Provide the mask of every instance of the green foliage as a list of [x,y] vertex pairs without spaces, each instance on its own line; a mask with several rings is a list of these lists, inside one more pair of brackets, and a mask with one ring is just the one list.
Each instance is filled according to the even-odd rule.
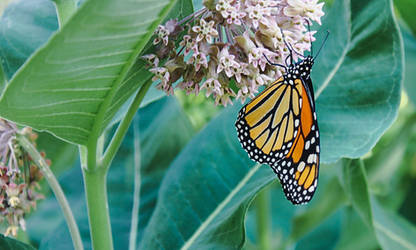
[[21,242],[12,238],[10,238],[0,234],[0,249],[11,250],[32,250],[36,249],[31,246]]
[[[394,126],[381,138],[398,114],[403,71],[407,95],[415,102],[414,73],[415,38],[408,31],[399,32],[390,0],[334,0],[328,9],[314,46],[316,51],[328,29],[330,36],[316,62],[312,76],[315,92],[321,141],[321,162],[332,164],[321,164],[318,190],[313,200],[306,206],[292,206],[285,198],[273,172],[268,166],[257,165],[250,161],[237,140],[234,124],[240,104],[222,109],[215,107],[201,96],[190,97],[178,92],[175,97],[160,99],[163,94],[153,88],[148,92],[135,121],[137,130],[130,129],[113,163],[108,176],[108,194],[115,249],[127,249],[131,223],[134,177],[134,140],[140,140],[141,174],[139,217],[137,244],[139,249],[258,249],[260,245],[256,231],[270,231],[268,237],[272,249],[397,249],[416,248],[415,210],[414,200],[416,171],[415,110],[405,103]],[[12,120],[53,134],[71,143],[86,144],[92,132],[104,132],[109,139],[114,131],[107,129],[122,119],[139,88],[152,77],[138,57],[144,50],[152,51],[148,41],[156,25],[168,17],[183,17],[192,12],[192,0],[131,1],[87,0],[61,30],[57,31],[57,18],[52,4],[45,0],[26,0],[13,3],[0,20],[0,54],[5,77],[0,74],[0,89],[7,84],[2,79],[11,79],[0,100],[0,115]],[[76,147],[41,132],[38,146],[52,159],[54,171],[61,174],[60,181],[74,211],[86,249],[91,249],[87,213],[79,163],[73,164]],[[27,222],[29,238],[41,249],[72,249],[71,239],[54,197],[49,195]],[[256,194],[264,188],[269,188],[269,212],[263,216],[271,220],[269,229],[258,230]],[[397,0],[397,7],[408,26],[412,27],[400,4],[406,1]],[[401,36],[402,32],[404,37],[405,66]],[[201,131],[194,136],[194,128]]]
[[[153,212],[156,202],[160,183],[169,165],[193,134],[192,126],[176,101],[172,98],[164,98],[139,110],[137,118],[137,124],[139,128],[139,138],[141,146],[141,184],[138,235],[138,243],[142,240],[143,232]],[[109,173],[108,183],[110,210],[113,219],[112,224],[116,249],[127,249],[129,236],[131,213],[132,205],[134,152],[133,147],[134,139],[133,128],[131,128],[119,152]],[[28,228],[31,240],[40,245],[40,249],[72,249],[71,239],[60,212],[58,205],[53,197],[49,197],[44,203],[40,205],[37,212],[28,220]],[[86,209],[80,167],[78,165],[61,176],[60,182],[64,189],[72,206],[79,225],[85,246],[89,249],[90,245],[87,214]]]
[[149,5],[145,0],[132,2],[128,1],[106,1],[88,0],[82,6],[63,28],[54,35],[42,49],[38,50],[10,81],[0,101],[0,114],[4,117],[40,130],[46,130],[67,141],[79,144],[86,144],[91,135],[97,137],[106,127],[122,104],[146,81],[150,80],[150,74],[143,67],[143,62],[134,62],[150,38],[157,25],[162,21],[174,4],[174,0],[160,0]]
[[[382,134],[392,123],[396,117],[399,103],[403,67],[402,62],[402,44],[400,36],[391,8],[391,2],[387,0],[379,1],[343,1],[339,0],[334,2],[333,6],[323,22],[323,26],[318,33],[324,34],[326,30],[330,31],[330,36],[314,67],[312,77],[315,88],[315,97],[317,101],[317,110],[321,136],[322,162],[332,162],[342,157],[357,158],[368,152],[378,140]],[[321,45],[319,39],[315,44]]]

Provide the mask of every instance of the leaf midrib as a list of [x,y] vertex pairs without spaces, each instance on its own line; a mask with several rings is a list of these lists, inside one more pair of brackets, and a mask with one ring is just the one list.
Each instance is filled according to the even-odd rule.
[[250,169],[250,170],[244,177],[235,187],[223,200],[208,217],[204,221],[198,228],[194,233],[185,243],[182,247],[181,250],[186,250],[190,248],[197,238],[209,225],[213,220],[222,210],[229,202],[244,186],[250,179],[259,169],[261,166],[261,164],[257,163],[254,167]]

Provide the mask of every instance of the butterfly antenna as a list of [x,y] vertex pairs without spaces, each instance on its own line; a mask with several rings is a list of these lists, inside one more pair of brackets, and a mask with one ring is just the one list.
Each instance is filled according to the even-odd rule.
[[287,70],[286,66],[285,66],[281,64],[276,63],[272,63],[264,53],[263,54],[264,56],[270,65],[277,66],[281,67],[285,69],[285,72]]
[[322,48],[323,48],[323,46],[326,42],[330,33],[329,32],[328,30],[325,38],[324,41],[323,41],[321,46],[318,51],[318,53],[316,55],[313,59],[314,61],[320,53]]

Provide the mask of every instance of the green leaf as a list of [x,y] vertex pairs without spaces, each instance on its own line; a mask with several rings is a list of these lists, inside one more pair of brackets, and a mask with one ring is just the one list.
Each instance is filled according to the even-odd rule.
[[1,63],[7,78],[9,80],[12,76],[35,50],[47,42],[48,38],[59,28],[54,5],[50,0],[16,0],[9,4],[0,19],[0,51]]
[[162,182],[156,207],[147,227],[140,245],[140,249],[157,249],[161,248],[170,249],[216,249],[237,248],[243,245],[245,236],[243,220],[247,207],[255,194],[265,185],[276,178],[270,167],[255,165],[250,161],[238,142],[234,125],[235,118],[239,108],[235,106],[225,110],[218,117],[214,119],[196,136],[191,141],[171,165]]
[[353,207],[368,226],[372,227],[372,213],[371,209],[370,196],[367,183],[367,179],[364,164],[361,159],[355,160],[343,159],[341,162],[342,166],[341,173],[340,177],[341,183],[347,196],[351,202]]
[[39,130],[46,130],[63,139],[73,143],[86,144],[90,137],[97,138],[111,120],[115,113],[130,96],[135,92],[142,82],[134,82],[135,77],[146,78],[143,72],[138,72],[136,76],[125,79],[133,65],[141,65],[140,61],[135,64],[136,59],[152,35],[155,28],[166,16],[176,1],[168,0],[149,1],[145,0],[134,1],[122,0],[117,1],[87,0],[65,26],[52,37],[46,45],[35,53],[31,58],[18,72],[9,83],[0,101],[0,115],[19,123],[27,125]]
[[[315,87],[315,94],[317,101],[317,113],[321,138],[321,156],[323,162],[333,162],[342,157],[357,158],[365,154],[372,148],[383,133],[392,123],[396,117],[399,104],[403,65],[402,41],[393,14],[390,0],[368,0],[364,1],[352,0],[336,0],[323,22],[323,26],[318,33],[323,37],[326,31],[330,31],[330,35],[319,56],[316,60],[313,73],[311,77]],[[322,44],[322,38],[313,44],[315,48]]]
[[402,31],[405,49],[405,66],[406,64],[404,79],[404,84],[407,94],[414,105],[416,105],[416,85],[414,82],[416,78],[416,71],[414,70],[416,67],[416,41],[415,37],[410,34],[407,30],[403,28]]
[[401,17],[411,29],[414,35],[416,35],[416,18],[414,14],[416,11],[416,2],[412,0],[394,0],[395,6],[399,12]]
[[[160,183],[169,165],[189,139],[191,138],[193,129],[189,121],[174,98],[164,98],[139,110],[137,119],[139,124],[142,160],[141,175],[141,184],[139,216],[138,241],[142,236],[142,231],[146,226],[155,206]],[[109,205],[116,249],[127,249],[128,244],[133,196],[133,131],[130,129],[115,159],[108,176]],[[51,197],[41,204],[34,215],[28,221],[28,231],[31,239],[41,245],[40,249],[72,249],[70,236],[55,199]],[[77,166],[63,174],[59,180],[68,198],[80,228],[86,249],[90,249],[88,222],[86,210],[81,171],[78,163]]]
[[19,241],[12,238],[7,237],[1,234],[0,235],[0,249],[9,250],[34,250],[35,248],[31,246]]
[[382,249],[392,250],[397,249],[416,249],[416,227],[397,214],[387,211],[381,206],[380,206],[376,200],[372,200],[374,219],[374,227],[377,237]]
[[[140,86],[151,79],[152,75],[148,70],[148,68],[144,62],[139,59],[129,71],[125,81],[123,81],[122,86],[118,91],[114,99],[115,101],[109,108],[108,112],[114,115],[108,115],[104,122],[105,124],[109,123],[109,127],[120,120],[124,116],[133,100],[135,95],[137,92],[137,86]],[[192,0],[179,0],[173,7],[163,21],[176,18],[180,20],[193,13],[193,7]],[[151,87],[141,103],[140,107],[144,107],[148,104],[165,96],[165,92],[159,90],[154,87]],[[143,54],[147,54],[152,53],[153,47],[148,43]],[[124,101],[124,105],[120,106]],[[154,86],[158,83],[157,81]]]

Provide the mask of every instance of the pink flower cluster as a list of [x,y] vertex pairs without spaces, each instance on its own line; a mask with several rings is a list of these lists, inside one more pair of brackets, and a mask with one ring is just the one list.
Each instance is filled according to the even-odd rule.
[[7,224],[7,229],[3,234],[16,236],[20,226],[24,231],[26,227],[24,218],[26,214],[36,207],[37,200],[44,198],[38,191],[40,187],[38,183],[42,177],[40,170],[35,165],[30,158],[17,143],[15,139],[16,133],[22,133],[28,137],[34,145],[37,136],[31,129],[25,128],[21,131],[12,123],[0,118],[0,222]]
[[[240,99],[242,103],[248,98],[253,98],[261,86],[269,84],[282,75],[284,69],[268,64],[267,59],[275,63],[283,64],[290,51],[285,45],[285,41],[295,49],[294,60],[299,60],[297,53],[302,54],[309,49],[315,32],[307,29],[308,22],[314,21],[321,25],[321,18],[324,14],[322,8],[324,3],[318,3],[318,0],[206,0],[203,8],[181,21],[171,20],[164,25],[160,25],[155,32],[156,37],[152,43],[156,46],[155,53],[143,56],[151,66],[150,72],[154,73],[153,81],[159,80],[158,88],[171,95],[176,87],[185,90],[187,94],[193,93],[198,94],[200,90],[204,90],[207,97],[212,96],[217,104],[223,105],[232,104],[231,98]],[[175,42],[185,30],[185,34],[177,47]]]

